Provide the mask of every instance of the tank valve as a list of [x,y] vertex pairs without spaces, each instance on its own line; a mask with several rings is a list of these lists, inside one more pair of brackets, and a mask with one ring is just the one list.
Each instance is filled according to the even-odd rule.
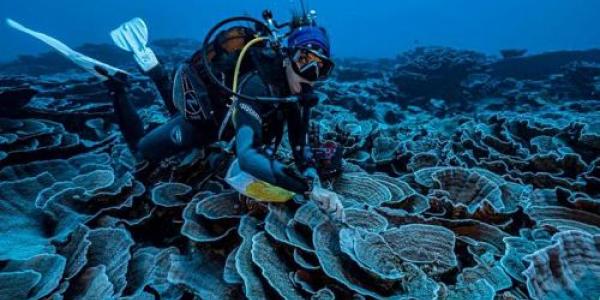
[[278,32],[279,27],[273,19],[273,14],[271,10],[267,9],[263,11],[262,16],[267,23],[268,26],[272,33],[271,36],[270,41],[273,47],[275,48],[279,48],[281,44],[281,38]]

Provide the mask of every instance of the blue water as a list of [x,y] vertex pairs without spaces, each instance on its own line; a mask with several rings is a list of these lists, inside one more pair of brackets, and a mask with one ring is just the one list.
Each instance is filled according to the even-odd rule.
[[[533,52],[563,49],[585,49],[600,47],[600,0],[506,0],[486,1],[464,0],[389,0],[373,1],[357,0],[321,1],[311,0],[311,6],[318,10],[321,22],[329,28],[334,44],[335,56],[389,57],[416,45],[442,45],[494,53],[503,48],[526,48]],[[270,8],[281,16],[289,16],[289,0],[229,0],[207,1],[108,0],[98,1],[64,0],[49,1],[44,0],[11,1],[3,0],[0,4],[0,18],[11,17],[31,27],[56,36],[73,46],[88,42],[99,43],[110,43],[108,32],[122,22],[136,16],[142,16],[150,26],[151,38],[164,38],[181,37],[201,39],[212,24],[227,16],[243,14],[258,16],[264,8]],[[30,54],[45,51],[46,47],[26,36],[12,31],[3,24],[0,28],[0,60],[9,60],[21,54]]]

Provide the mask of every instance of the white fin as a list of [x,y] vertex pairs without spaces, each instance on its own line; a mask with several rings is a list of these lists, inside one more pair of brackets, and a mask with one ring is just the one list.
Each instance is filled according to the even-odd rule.
[[109,79],[96,71],[95,67],[100,67],[106,70],[110,75],[114,75],[119,72],[127,74],[127,72],[84,55],[72,49],[60,41],[43,33],[37,32],[30,29],[11,19],[6,19],[8,26],[27,34],[45,43],[57,51],[77,65],[101,79],[105,80]]
[[125,23],[124,23],[117,28],[113,30],[110,34],[113,40],[118,47],[128,52],[132,52],[136,49],[142,49],[146,47],[148,39],[148,30],[146,25],[144,21],[140,18],[135,18]]
[[135,18],[125,23],[124,23],[110,33],[112,39],[118,47],[128,52],[132,52],[136,61],[143,71],[148,71],[159,64],[157,57],[151,49],[147,47],[148,37],[148,28],[144,21],[140,18]]

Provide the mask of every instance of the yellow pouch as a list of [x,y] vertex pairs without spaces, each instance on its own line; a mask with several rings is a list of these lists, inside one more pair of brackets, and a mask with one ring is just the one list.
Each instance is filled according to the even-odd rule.
[[261,202],[278,203],[283,203],[289,201],[294,197],[295,193],[289,191],[260,180],[245,172],[240,169],[238,160],[236,159],[231,165],[227,173],[225,180],[230,186],[240,193],[246,196]]

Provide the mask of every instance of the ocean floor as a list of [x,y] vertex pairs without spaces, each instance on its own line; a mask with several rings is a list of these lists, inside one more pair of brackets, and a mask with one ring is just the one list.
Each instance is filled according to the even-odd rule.
[[[210,172],[203,151],[189,151],[156,165],[138,165],[122,141],[108,95],[100,82],[56,54],[29,56],[0,66],[0,299],[264,299],[599,299],[600,290],[600,50],[524,55],[523,51],[503,51],[503,56],[491,57],[476,52],[436,47],[414,49],[389,60],[342,59],[333,79],[318,88],[330,98],[315,109],[314,117],[322,140],[333,140],[344,146],[343,172],[324,183],[343,197],[345,219],[334,222],[312,203],[297,199],[286,204],[263,206],[236,194],[223,182],[223,172]],[[109,45],[85,45],[79,51],[132,72],[132,97],[149,129],[168,119],[152,83],[137,71],[130,56]],[[191,55],[199,43],[186,40],[163,40],[152,46],[170,68]],[[286,146],[280,155],[290,156]]]

